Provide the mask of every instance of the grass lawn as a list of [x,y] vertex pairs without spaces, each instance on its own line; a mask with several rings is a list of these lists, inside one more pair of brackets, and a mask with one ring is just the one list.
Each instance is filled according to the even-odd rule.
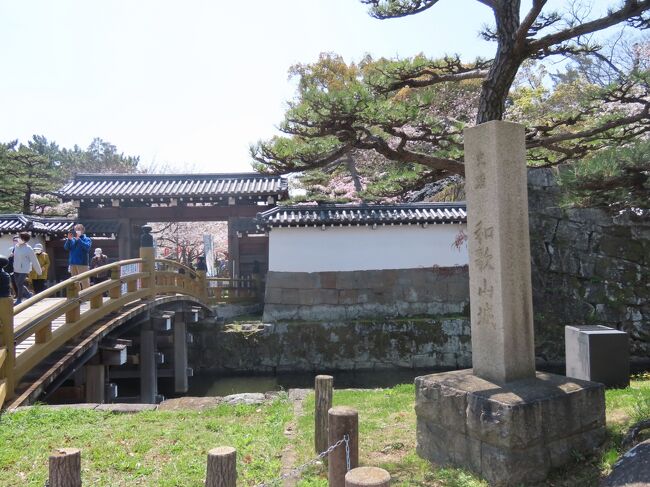
[[[346,405],[359,410],[360,432],[359,436],[360,464],[384,468],[392,474],[392,486],[465,487],[488,487],[488,483],[460,469],[450,468],[432,469],[429,463],[418,457],[415,452],[415,438],[414,385],[408,384],[388,389],[368,391],[334,391],[333,405]],[[606,391],[607,419],[609,438],[599,454],[591,458],[575,457],[573,462],[563,470],[555,472],[544,485],[551,487],[597,486],[600,475],[608,473],[620,454],[619,448],[623,435],[630,424],[642,417],[650,417],[650,375],[631,382],[631,387],[621,390],[610,390]],[[312,454],[314,441],[313,424],[314,397],[312,393],[306,400],[304,406],[305,415],[298,420],[298,462],[306,461]],[[327,487],[325,468],[312,468],[298,485],[302,487]]]
[[239,477],[243,485],[251,485],[263,479],[273,478],[279,474],[281,452],[287,441],[283,433],[285,424],[292,418],[292,406],[285,398],[266,405],[221,405],[203,412],[162,412],[154,411],[128,415],[71,409],[51,410],[40,408],[4,415],[0,419],[0,486],[44,486],[47,478],[48,456],[53,449],[63,447],[81,448],[82,458],[82,482],[88,486],[204,486],[207,452],[214,447],[228,445],[237,448]]
[[[150,412],[128,415],[70,409],[52,410],[37,408],[0,417],[0,486],[44,485],[47,475],[47,457],[56,447],[74,447],[82,449],[82,476],[85,486],[203,486],[207,451],[215,446],[228,445],[237,448],[239,481],[241,485],[251,485],[277,477],[280,471],[280,455],[287,442],[284,434],[285,426],[293,419],[292,404],[283,397],[273,403],[260,406],[221,406],[201,412]],[[386,389],[366,391],[335,391],[333,404],[352,406],[360,411],[360,461],[362,465],[380,466],[392,473],[394,486],[487,487],[486,483],[459,469],[434,469],[415,454],[414,385],[408,384]],[[639,416],[650,415],[650,376],[633,381],[629,389],[607,391],[608,442],[597,457],[587,459],[578,457],[565,469],[554,474],[546,486],[596,486],[598,477],[609,470],[619,454],[618,448],[626,427]],[[294,446],[299,464],[313,458],[313,419],[314,399],[312,394],[305,400],[302,417],[297,418],[297,434]],[[301,478],[299,486],[327,486],[324,467],[315,466],[307,470]]]

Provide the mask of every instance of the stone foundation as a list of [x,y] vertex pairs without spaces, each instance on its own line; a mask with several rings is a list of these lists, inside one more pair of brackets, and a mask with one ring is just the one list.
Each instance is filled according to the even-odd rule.
[[196,373],[206,372],[233,373],[252,373],[307,372],[329,370],[373,370],[397,368],[452,368],[467,367],[471,365],[470,325],[467,317],[429,317],[425,318],[385,319],[326,323],[308,322],[293,322],[264,325],[257,331],[249,331],[245,325],[239,332],[229,326],[218,325],[212,319],[193,325],[192,332],[196,339],[189,349],[189,360]]
[[551,374],[537,373],[537,378],[515,381],[502,386],[475,377],[470,369],[424,376],[416,378],[417,451],[420,456],[436,464],[462,466],[480,475],[493,485],[515,486],[544,480],[551,469],[559,467],[571,460],[572,452],[591,453],[605,438],[605,405],[604,388],[601,384],[573,379]]
[[284,272],[270,271],[267,275],[263,321],[268,322],[293,321],[338,321],[374,318],[379,316],[391,318],[426,315],[433,316],[456,314],[466,314],[469,301],[468,266],[454,267],[328,272]]

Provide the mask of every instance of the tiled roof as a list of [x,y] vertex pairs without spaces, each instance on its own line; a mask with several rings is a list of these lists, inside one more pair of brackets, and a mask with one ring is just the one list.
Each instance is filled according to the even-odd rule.
[[59,190],[58,194],[65,200],[91,199],[95,200],[110,199],[131,199],[136,198],[146,200],[165,198],[203,198],[211,200],[226,196],[269,197],[280,199],[288,195],[288,181],[285,177],[253,173],[234,173],[230,174],[77,174],[74,180]]
[[433,224],[462,223],[466,222],[466,206],[464,202],[454,203],[411,203],[384,205],[376,204],[340,204],[279,206],[265,212],[259,213],[257,217],[258,225],[262,227],[317,226],[383,225],[408,224]]
[[[0,235],[5,234],[11,234],[23,231],[29,231],[36,234],[51,235],[56,236],[63,235],[72,230],[74,225],[78,221],[66,218],[46,217],[18,214],[0,214]],[[99,220],[97,221],[80,221],[84,224],[87,234],[91,236],[107,236],[113,234],[117,234],[119,229],[119,222],[112,220]]]

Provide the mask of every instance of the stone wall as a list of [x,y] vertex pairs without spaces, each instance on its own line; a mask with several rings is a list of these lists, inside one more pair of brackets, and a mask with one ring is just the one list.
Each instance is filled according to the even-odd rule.
[[629,214],[613,216],[600,209],[559,209],[560,189],[556,184],[553,169],[536,169],[529,171],[529,192],[533,295],[537,357],[550,361],[564,361],[564,325],[599,324],[629,332],[631,340],[631,354],[634,360],[650,359],[650,222]]
[[[631,357],[635,362],[649,361],[650,354],[650,222],[629,214],[613,216],[600,209],[563,209],[559,208],[561,192],[555,181],[554,171],[549,169],[529,170],[529,191],[531,250],[536,351],[539,367],[564,361],[564,325],[600,324],[629,332],[631,340]],[[267,280],[264,314],[264,322],[311,321],[350,322],[350,328],[355,328],[354,320],[366,318],[385,323],[392,317],[462,315],[467,317],[469,300],[467,267],[450,268],[306,273],[269,272]]]
[[353,320],[363,318],[387,318],[425,315],[436,316],[455,314],[468,315],[469,294],[467,266],[411,269],[300,273],[296,272],[269,272],[267,276],[263,321],[268,322],[277,322],[290,320],[321,321]]
[[471,365],[470,325],[468,318],[457,316],[434,318],[417,318],[355,321],[343,322],[296,322],[259,325],[217,325],[214,320],[207,320],[192,326],[192,332],[196,338],[189,351],[189,362],[196,372],[243,373],[274,373],[291,371],[314,372],[329,370],[367,370],[397,368],[465,368]]

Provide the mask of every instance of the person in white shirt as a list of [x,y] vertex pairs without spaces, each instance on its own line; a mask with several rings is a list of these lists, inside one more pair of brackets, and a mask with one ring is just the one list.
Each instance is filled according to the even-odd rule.
[[28,275],[34,269],[38,275],[42,270],[34,251],[28,244],[31,237],[26,231],[19,234],[19,239],[13,251],[14,259],[13,265],[14,269],[14,276],[16,287],[16,301],[14,305],[20,304],[24,298],[29,298],[29,295],[25,296],[24,291],[24,285]]

